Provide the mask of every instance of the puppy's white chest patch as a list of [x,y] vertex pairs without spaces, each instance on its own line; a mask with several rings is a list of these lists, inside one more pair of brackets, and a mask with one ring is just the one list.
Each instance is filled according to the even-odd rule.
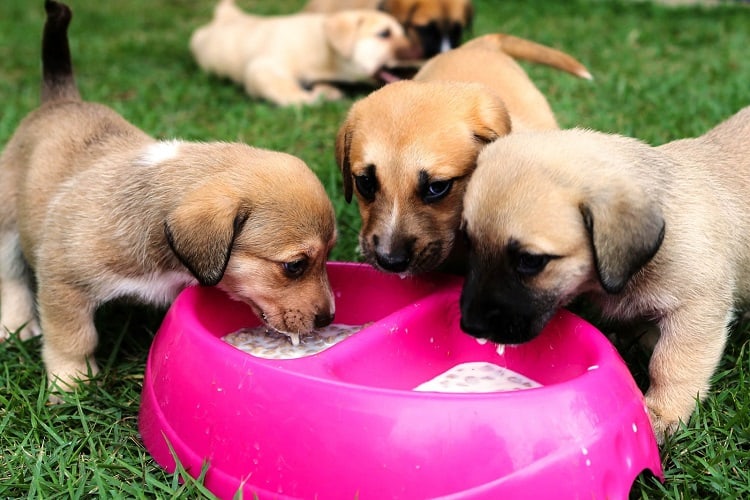
[[179,151],[182,141],[176,140],[168,140],[166,141],[159,141],[146,147],[139,159],[139,163],[146,166],[155,165],[176,157]]
[[102,301],[106,301],[121,297],[131,297],[149,304],[164,305],[170,304],[185,287],[198,283],[194,277],[184,272],[171,271],[165,272],[148,274],[137,277],[129,277],[111,276],[103,279],[99,288],[99,297]]

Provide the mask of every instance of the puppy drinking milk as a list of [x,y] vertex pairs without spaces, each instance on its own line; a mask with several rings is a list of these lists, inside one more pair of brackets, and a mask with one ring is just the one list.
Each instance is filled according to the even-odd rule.
[[265,17],[247,14],[237,7],[233,0],[219,0],[212,21],[194,31],[190,41],[190,48],[200,68],[242,84],[249,95],[266,99],[279,105],[311,104],[321,99],[335,100],[344,96],[333,84],[337,82],[353,83],[374,82],[378,78],[388,81],[393,78],[385,68],[396,65],[400,57],[410,58],[411,47],[400,24],[391,16],[382,12],[366,10],[352,10],[330,14],[302,13],[293,15]]
[[470,0],[310,0],[303,10],[307,12],[333,12],[349,9],[378,9],[388,13],[399,21],[413,44],[420,48],[420,57],[425,59],[459,46],[465,30],[470,28],[474,17],[474,8]]
[[[98,340],[92,316],[98,305],[124,295],[147,303],[168,304],[183,287],[194,284],[217,285],[237,300],[244,301],[271,328],[294,337],[330,323],[334,315],[334,302],[324,264],[335,239],[334,211],[320,181],[302,161],[290,155],[258,149],[239,143],[197,143],[155,140],[103,105],[82,101],[74,82],[67,39],[71,11],[63,4],[47,0],[43,48],[42,105],[23,120],[0,157],[0,287],[0,340],[17,330],[22,338],[43,333],[43,355],[50,383],[69,391],[77,380],[98,372],[93,355]],[[36,298],[30,285],[32,275],[36,284]]]
[[559,68],[584,78],[591,78],[586,68],[573,58],[557,50],[509,35],[495,34],[481,37],[431,59],[422,67],[413,80],[391,83],[354,103],[337,135],[336,158],[342,172],[346,201],[356,192],[362,223],[359,239],[360,248],[366,260],[380,270],[393,273],[416,274],[442,267],[459,271],[462,264],[460,246],[454,246],[460,222],[463,192],[476,163],[476,157],[485,145],[513,130],[557,128],[557,123],[548,102],[513,57],[519,57]]
[[461,297],[462,329],[477,337],[510,344],[526,342],[536,336],[557,310],[582,293],[590,296],[613,320],[650,319],[660,331],[649,365],[650,386],[645,396],[653,425],[660,441],[693,413],[696,397],[704,398],[723,351],[735,306],[750,298],[750,106],[700,137],[652,147],[631,138],[578,129],[514,134],[501,138],[483,150],[464,197],[464,229],[470,242],[469,271]]

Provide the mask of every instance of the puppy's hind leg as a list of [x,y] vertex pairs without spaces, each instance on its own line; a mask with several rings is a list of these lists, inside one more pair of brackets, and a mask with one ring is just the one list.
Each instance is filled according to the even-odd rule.
[[24,340],[40,334],[40,330],[35,316],[34,295],[31,285],[30,271],[24,259],[21,251],[17,233],[13,232],[5,232],[0,238],[0,341],[7,339],[11,333],[18,332],[20,338]]
[[[81,290],[68,284],[43,282],[40,278],[38,296],[40,321],[43,334],[43,343],[42,354],[48,376],[48,382],[52,388],[67,391],[74,390],[78,382],[85,381],[99,372],[94,357],[94,353],[98,339],[93,317],[96,305]],[[59,400],[53,395],[50,399],[55,402]]]
[[672,433],[678,428],[680,421],[687,423],[695,408],[696,399],[702,400],[707,396],[711,379],[720,361],[726,341],[728,325],[731,319],[731,308],[729,304],[711,302],[706,304],[685,304],[662,319],[659,324],[661,331],[649,364],[650,386],[646,394],[646,402],[657,439],[661,443],[666,435]]

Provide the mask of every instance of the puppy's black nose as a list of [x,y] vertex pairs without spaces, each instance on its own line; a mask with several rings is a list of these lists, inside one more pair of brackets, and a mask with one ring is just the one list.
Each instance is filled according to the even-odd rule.
[[406,271],[410,262],[410,255],[404,251],[400,251],[387,254],[376,253],[376,260],[379,267],[388,272],[399,273]]
[[329,313],[320,313],[315,315],[314,322],[314,328],[321,328],[325,327],[329,325],[333,322],[334,315]]

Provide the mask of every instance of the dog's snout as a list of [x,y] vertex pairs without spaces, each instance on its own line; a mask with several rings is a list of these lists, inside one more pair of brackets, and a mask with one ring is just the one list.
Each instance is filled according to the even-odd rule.
[[537,336],[556,309],[553,295],[535,292],[527,288],[520,282],[505,275],[499,275],[495,272],[474,266],[468,274],[459,300],[461,313],[460,326],[463,331],[477,338],[484,338],[496,343],[517,344],[528,342]]
[[476,317],[463,314],[460,319],[460,326],[461,330],[475,337],[487,339],[492,336],[492,330],[488,330],[485,323],[482,321],[476,321]]
[[398,273],[406,271],[410,262],[410,252],[403,250],[387,253],[376,252],[376,257],[377,263],[383,270],[395,273]]
[[315,315],[314,322],[314,328],[321,328],[325,327],[329,325],[333,322],[334,318],[334,313],[319,313]]
[[533,325],[534,317],[515,315],[509,311],[489,311],[481,315],[463,313],[459,324],[463,331],[475,337],[489,340],[493,342],[507,344],[521,344],[531,340],[538,334]]
[[408,270],[412,262],[414,241],[413,239],[401,238],[391,239],[390,243],[383,241],[376,235],[372,239],[374,246],[374,255],[377,266],[384,271],[395,273],[402,273]]

